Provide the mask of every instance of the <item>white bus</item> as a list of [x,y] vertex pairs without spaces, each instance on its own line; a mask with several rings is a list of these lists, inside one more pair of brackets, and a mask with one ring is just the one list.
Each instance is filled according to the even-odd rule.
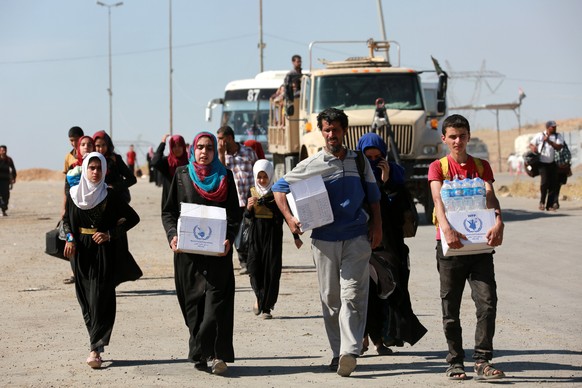
[[212,121],[212,111],[217,105],[222,105],[222,112],[219,125],[215,128],[228,124],[235,132],[235,141],[244,142],[249,139],[253,139],[261,143],[266,155],[268,152],[267,133],[269,114],[269,100],[283,83],[288,71],[266,71],[258,74],[254,78],[232,81],[226,85],[224,97],[210,100],[206,110],[206,121]]

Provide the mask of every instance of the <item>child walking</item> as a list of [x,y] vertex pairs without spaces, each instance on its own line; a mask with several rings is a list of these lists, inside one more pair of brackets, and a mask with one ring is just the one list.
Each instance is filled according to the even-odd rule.
[[[274,167],[267,159],[261,159],[254,163],[253,170],[255,185],[250,190],[250,195],[247,202],[245,217],[251,219],[250,226],[247,268],[249,273],[251,286],[257,297],[253,307],[254,315],[262,315],[262,319],[271,319],[273,310],[278,297],[282,266],[283,223],[284,219],[275,202],[273,194],[270,190],[273,183]],[[294,234],[295,244],[300,249],[302,242],[298,235]]]

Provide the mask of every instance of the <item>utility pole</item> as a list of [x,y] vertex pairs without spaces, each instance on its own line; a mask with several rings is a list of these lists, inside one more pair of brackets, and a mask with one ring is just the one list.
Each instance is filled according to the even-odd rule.
[[173,71],[172,48],[172,0],[169,0],[169,132],[172,137],[173,134]]
[[259,45],[258,43],[259,51],[259,67],[260,72],[263,72],[264,68],[263,63],[263,50],[265,46],[263,42],[263,32],[262,19],[263,21],[262,12],[262,0],[259,0]]
[[113,115],[112,92],[112,70],[111,33],[111,8],[116,7],[123,5],[123,2],[119,2],[114,4],[107,4],[97,0],[97,5],[103,6],[108,9],[108,50],[109,82],[109,86],[108,90],[109,98],[109,136],[113,139],[112,119]]

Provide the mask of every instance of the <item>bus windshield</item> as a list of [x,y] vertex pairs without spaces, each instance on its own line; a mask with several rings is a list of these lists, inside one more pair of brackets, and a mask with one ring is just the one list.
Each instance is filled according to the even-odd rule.
[[330,107],[346,110],[369,109],[374,109],[376,98],[384,98],[386,109],[413,110],[423,110],[423,102],[418,77],[415,73],[377,73],[365,74],[352,74],[330,75],[315,78],[314,99],[314,111],[319,112]]
[[269,99],[276,91],[276,89],[248,89],[244,90],[227,91],[225,96],[222,119],[222,125],[228,125],[234,130],[237,141],[242,142],[251,139],[266,142],[267,138],[267,133],[269,110]]

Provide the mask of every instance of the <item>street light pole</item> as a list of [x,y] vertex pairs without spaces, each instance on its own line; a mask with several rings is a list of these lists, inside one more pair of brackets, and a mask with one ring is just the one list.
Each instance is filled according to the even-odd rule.
[[111,8],[116,7],[123,5],[123,2],[119,2],[114,4],[107,4],[97,0],[97,5],[99,5],[108,8],[108,55],[109,77],[109,86],[108,90],[109,98],[109,134],[112,139],[113,137],[112,130],[113,122],[112,118],[113,114],[112,94],[112,65],[111,42]]
[[172,0],[169,0],[169,111],[170,117],[169,124],[170,128],[169,129],[170,135],[173,135],[173,72],[172,49]]

